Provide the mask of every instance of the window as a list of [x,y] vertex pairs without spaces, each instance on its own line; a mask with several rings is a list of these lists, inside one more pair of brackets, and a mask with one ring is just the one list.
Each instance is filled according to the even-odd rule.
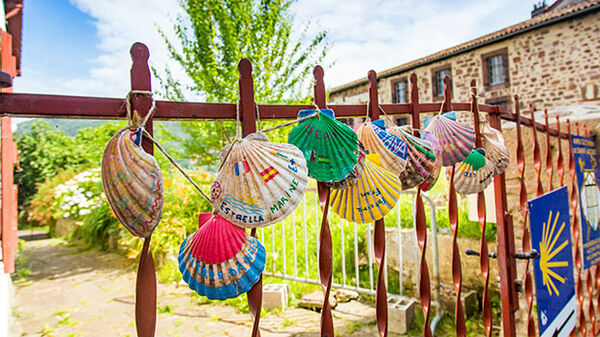
[[503,96],[505,97],[498,97],[486,99],[485,102],[486,104],[493,105],[501,106],[503,107],[505,111],[510,111],[509,97],[507,96]]
[[406,78],[395,81],[392,82],[392,102],[395,103],[399,103],[403,104],[408,103],[408,83],[406,79],[404,79]]
[[432,74],[433,98],[438,99],[442,98],[444,94],[444,77],[446,76],[451,77],[451,69],[449,65],[444,66],[432,69]]
[[483,75],[484,84],[486,87],[501,88],[506,87],[508,83],[508,64],[507,48],[502,49],[487,53],[482,55]]

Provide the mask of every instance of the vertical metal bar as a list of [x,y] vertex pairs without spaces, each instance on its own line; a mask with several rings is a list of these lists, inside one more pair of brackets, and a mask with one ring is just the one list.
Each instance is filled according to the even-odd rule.
[[[484,327],[486,332],[486,336],[491,336],[492,330],[492,313],[491,302],[489,296],[489,260],[488,247],[486,235],[486,214],[485,195],[483,191],[478,193],[477,198],[477,210],[479,223],[481,231],[480,246],[480,265],[483,282],[483,313]],[[478,105],[476,84],[475,80],[471,80],[471,107],[473,115],[473,122],[476,136],[475,145],[478,149],[483,146],[480,129],[480,122]]]
[[[519,173],[520,185],[519,193],[520,197],[520,207],[523,227],[522,232],[522,251],[526,252],[531,249],[530,239],[530,235],[527,222],[528,218],[527,201],[528,200],[525,181],[525,164],[523,143],[521,133],[521,117],[518,96],[515,95],[516,126],[517,142],[517,151],[516,155],[517,159],[517,165]],[[527,326],[528,336],[533,337],[536,335],[535,330],[535,322],[532,314],[533,296],[533,287],[531,275],[529,271],[530,262],[526,259],[525,264],[525,296],[527,304],[528,325]],[[539,156],[539,149],[538,151],[538,158]]]
[[[508,212],[506,193],[505,173],[494,177],[494,189],[497,231],[498,268],[500,279],[502,318],[502,325],[504,332],[504,336],[511,337],[516,336],[516,332],[515,313],[518,309],[518,299],[515,287],[516,271],[516,260],[514,257],[514,239],[512,215]],[[499,115],[502,110],[499,106],[496,112],[489,114],[490,126],[501,132],[501,123]],[[518,99],[515,95],[515,105],[518,112]]]
[[[252,73],[252,65],[248,59],[242,59],[238,64],[238,70],[240,75],[239,82],[240,103],[242,128],[242,135],[245,136],[256,131],[256,112],[254,98],[254,91]],[[251,337],[260,337],[260,332],[259,327],[262,302],[262,274],[258,281],[247,293],[248,298],[249,310],[254,319],[252,333]],[[256,229],[252,229],[251,235],[256,237]]]
[[536,175],[536,196],[540,196],[544,193],[543,188],[541,181],[541,160],[540,149],[539,144],[537,140],[537,130],[535,126],[535,119],[533,103],[529,102],[529,107],[531,118],[533,125],[532,124],[533,142],[533,151],[534,167]]
[[353,222],[354,236],[354,254],[355,268],[356,286],[357,290],[360,286],[360,282],[359,265],[358,244],[358,235],[357,226],[356,222]]
[[286,275],[287,275],[287,268],[286,245],[286,240],[285,225],[284,221],[281,221],[281,237],[283,249],[283,274]]
[[401,208],[400,203],[397,203],[396,208],[396,217],[397,235],[398,245],[397,243],[398,250],[399,272],[398,270],[399,276],[399,294],[403,296],[403,268],[402,239],[401,216]]
[[[387,294],[386,279],[387,281],[387,266],[385,260],[385,248],[386,244],[385,235],[385,226],[384,219],[374,221],[374,249],[375,259],[378,266],[378,272],[376,288],[376,311],[378,331],[380,336],[387,336],[388,331]],[[373,121],[379,119],[379,107],[378,94],[377,75],[374,70],[369,70],[368,75],[369,85],[368,89],[369,91],[370,117]]]
[[[588,309],[588,317],[590,317],[590,334],[594,334],[596,330],[596,320],[594,307],[593,300],[593,295],[594,287],[591,270],[591,267],[586,270],[586,285],[588,293],[589,298]],[[590,134],[587,128],[586,124],[583,124],[583,133],[585,137],[590,137]]]
[[[153,258],[152,253],[149,249],[151,236],[144,239],[143,247],[140,257],[136,282],[136,302],[135,306],[136,328],[138,336],[143,337],[151,337],[155,336],[156,316],[156,278]],[[149,53],[148,47],[141,43],[134,43],[130,50],[130,54],[132,58],[132,66],[130,72],[131,90],[148,91],[152,91],[150,72],[148,65]],[[142,119],[147,115],[151,106],[152,98],[147,95],[141,95],[137,94],[133,96],[131,103],[131,107],[135,112],[136,110]],[[142,142],[143,149],[153,156],[153,143],[148,140]],[[152,118],[150,118],[144,127],[149,134],[152,135],[153,125]]]
[[551,191],[553,190],[553,185],[552,181],[553,175],[553,165],[552,161],[553,161],[550,142],[550,138],[548,117],[548,113],[547,109],[544,109],[545,124],[546,128],[545,132],[546,144],[546,168],[548,179],[548,190]]
[[373,262],[372,257],[373,253],[372,234],[372,228],[370,223],[368,224],[367,233],[367,242],[368,256],[369,278],[369,290],[373,290],[374,289],[373,285]]
[[303,199],[303,219],[304,241],[304,255],[305,275],[305,279],[307,279],[308,281],[309,275],[309,266],[308,251],[308,247],[307,226],[307,220],[306,201],[306,197],[306,193]]
[[581,258],[581,254],[578,246],[580,241],[579,237],[580,233],[577,214],[578,200],[577,186],[575,174],[575,163],[572,146],[572,137],[569,118],[567,121],[567,131],[569,134],[569,173],[571,180],[571,185],[570,198],[572,217],[572,228],[574,255],[575,265],[577,273],[575,283],[576,281],[576,292],[579,309],[579,330],[582,336],[587,336],[586,321],[583,308],[584,296],[581,278],[581,267],[582,263]]
[[[561,138],[559,135],[557,138],[558,155],[557,158],[557,174],[559,179],[559,183],[561,187],[564,186],[564,161],[562,151]],[[556,128],[559,133],[561,132],[560,122],[558,113],[556,116]]]
[[[327,337],[334,337],[334,329],[332,315],[329,300],[332,282],[332,246],[331,233],[328,218],[330,191],[329,187],[322,182],[317,182],[319,200],[323,211],[323,216],[319,238],[319,262],[320,278],[324,293],[324,301],[321,313],[321,335]],[[313,72],[315,80],[313,89],[315,104],[321,108],[326,108],[326,96],[325,85],[323,79],[324,72],[322,67],[316,66]]]
[[298,274],[297,255],[297,245],[296,240],[297,242],[296,233],[296,225],[295,216],[296,212],[294,211],[292,214],[292,221],[293,227],[292,225],[293,231],[293,246],[294,266],[294,276],[298,278]]
[[272,267],[272,271],[274,274],[277,270],[276,263],[276,255],[277,257],[276,251],[275,238],[276,234],[275,230],[276,226],[274,225],[272,226],[271,227],[271,245],[272,251],[271,255]]
[[[315,195],[314,204],[315,220],[314,224],[315,234],[315,245],[317,253],[317,261],[320,261],[320,248],[319,250],[320,244],[319,235],[318,212],[319,208],[318,203],[318,192],[316,192]],[[320,268],[317,268],[317,275],[319,279],[320,277]]]
[[345,245],[344,228],[346,221],[341,219],[340,223],[341,225],[340,230],[341,240],[341,253],[342,273],[342,285],[345,286],[346,284],[346,276],[345,255]]

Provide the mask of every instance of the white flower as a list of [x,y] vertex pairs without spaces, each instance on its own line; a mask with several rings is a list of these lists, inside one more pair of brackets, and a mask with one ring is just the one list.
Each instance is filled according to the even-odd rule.
[[91,195],[93,195],[91,191],[88,191],[84,194],[87,195],[85,196],[89,198],[93,196]]
[[79,215],[86,215],[91,213],[91,210],[87,209],[82,209],[80,210],[79,211]]

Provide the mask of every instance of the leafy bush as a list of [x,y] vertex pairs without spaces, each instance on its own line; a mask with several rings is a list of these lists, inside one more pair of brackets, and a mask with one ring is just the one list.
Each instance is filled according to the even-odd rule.
[[105,250],[108,248],[109,238],[111,231],[119,231],[119,222],[114,216],[107,202],[104,199],[97,208],[96,206],[89,214],[84,217],[83,225],[78,230],[77,236],[81,238],[88,246],[95,247]]

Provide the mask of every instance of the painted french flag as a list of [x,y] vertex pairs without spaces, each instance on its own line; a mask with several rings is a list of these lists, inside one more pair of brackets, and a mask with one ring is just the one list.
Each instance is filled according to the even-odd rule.
[[240,176],[240,172],[243,168],[243,172],[241,172],[242,174],[250,172],[250,170],[248,162],[245,160],[241,162],[237,162],[234,164],[234,168],[236,176]]

